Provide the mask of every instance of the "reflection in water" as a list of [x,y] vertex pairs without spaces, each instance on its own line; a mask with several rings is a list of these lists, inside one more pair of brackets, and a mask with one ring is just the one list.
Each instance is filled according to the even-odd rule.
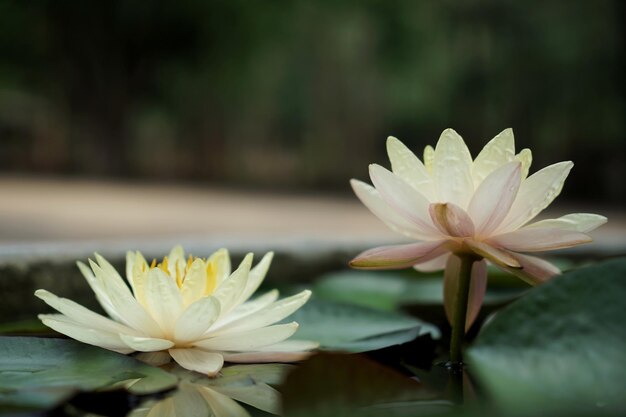
[[244,403],[264,411],[274,414],[279,414],[280,408],[280,394],[268,384],[278,384],[287,370],[291,369],[290,365],[274,364],[264,364],[260,365],[242,365],[225,368],[218,378],[209,378],[203,375],[185,370],[177,365],[171,365],[167,370],[175,374],[179,377],[178,389],[169,397],[159,401],[152,400],[144,403],[130,413],[127,417],[249,417],[250,415],[239,402]]

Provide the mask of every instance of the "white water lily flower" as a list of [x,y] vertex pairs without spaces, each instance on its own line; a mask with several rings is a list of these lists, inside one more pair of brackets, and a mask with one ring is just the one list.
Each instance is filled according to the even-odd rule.
[[473,161],[464,140],[453,130],[448,128],[442,134],[435,148],[426,147],[423,162],[396,138],[388,137],[387,148],[392,167],[392,172],[376,164],[370,165],[370,176],[375,188],[359,180],[352,180],[351,184],[357,196],[378,217],[393,230],[421,242],[375,248],[362,253],[350,262],[355,268],[384,269],[413,267],[423,271],[435,271],[444,268],[444,303],[449,320],[452,315],[460,265],[459,255],[470,254],[481,261],[473,263],[466,327],[470,326],[476,317],[481,306],[487,283],[486,260],[533,285],[539,284],[560,272],[557,267],[539,258],[519,253],[565,248],[592,241],[586,233],[605,223],[607,219],[601,215],[580,213],[528,224],[558,196],[573,165],[570,161],[553,164],[527,177],[532,158],[529,148],[516,154],[512,129],[506,129],[490,141]]
[[311,294],[308,290],[278,301],[278,291],[272,290],[252,300],[247,301],[259,287],[269,268],[273,254],[269,253],[252,269],[252,254],[248,254],[232,274],[229,254],[225,249],[219,250],[206,259],[188,257],[187,261],[182,248],[177,245],[159,265],[154,260],[150,266],[139,252],[127,252],[126,275],[130,288],[111,264],[96,253],[96,262],[89,260],[90,268],[78,261],[78,266],[94,292],[97,299],[110,318],[98,314],[70,300],[59,297],[45,290],[37,290],[34,294],[62,314],[38,315],[44,324],[59,332],[82,342],[126,354],[133,352],[167,352],[181,367],[214,376],[222,368],[224,361],[245,363],[254,362],[290,362],[304,359],[319,345],[313,341],[287,340],[297,331],[298,323],[275,324],[292,314],[308,300]]

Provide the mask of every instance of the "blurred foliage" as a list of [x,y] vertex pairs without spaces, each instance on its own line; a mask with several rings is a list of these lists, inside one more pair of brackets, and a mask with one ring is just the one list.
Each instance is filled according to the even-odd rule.
[[532,147],[537,167],[567,158],[577,161],[566,195],[616,203],[624,201],[622,179],[625,175],[623,2],[619,0],[526,1],[470,0],[381,1],[369,0],[314,1],[184,0],[173,2],[46,0],[0,0],[0,170],[11,171],[210,181],[259,186],[348,189],[348,177],[366,178],[368,162],[385,163],[384,138],[392,133],[417,150],[436,139],[445,126],[459,130],[475,154],[485,141],[507,127],[514,127],[519,147]]

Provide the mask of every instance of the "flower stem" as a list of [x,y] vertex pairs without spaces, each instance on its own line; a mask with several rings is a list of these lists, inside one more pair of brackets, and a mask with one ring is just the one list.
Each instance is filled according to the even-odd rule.
[[473,264],[477,259],[472,255],[457,255],[461,258],[461,263],[459,271],[457,292],[455,302],[456,306],[453,319],[450,349],[450,361],[453,368],[459,368],[463,366],[461,350],[465,332],[465,327],[467,311],[472,268]]

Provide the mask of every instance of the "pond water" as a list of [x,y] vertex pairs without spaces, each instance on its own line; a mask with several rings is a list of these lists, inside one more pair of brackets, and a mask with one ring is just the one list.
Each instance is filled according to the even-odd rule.
[[[287,416],[386,416],[448,415],[461,416],[541,415],[622,415],[626,410],[626,329],[622,322],[626,316],[626,259],[618,258],[583,266],[582,258],[555,260],[564,269],[573,270],[533,290],[520,281],[494,270],[490,271],[488,292],[479,318],[466,336],[465,369],[452,371],[446,367],[449,330],[442,306],[442,276],[409,272],[366,272],[345,270],[338,261],[343,254],[326,255],[300,282],[290,281],[282,272],[268,279],[267,288],[279,287],[284,295],[307,287],[314,291],[313,299],[288,319],[300,322],[297,338],[319,340],[320,351],[300,364],[227,365],[216,378],[209,378],[152,357],[149,366],[137,355],[125,356],[63,338],[33,321],[34,314],[46,309],[25,295],[38,286],[56,288],[52,277],[67,274],[57,293],[90,306],[90,293],[68,263],[29,263],[29,267],[6,269],[22,277],[27,287],[17,290],[13,302],[5,303],[0,338],[0,414],[5,415],[42,416],[261,416],[281,413]],[[283,258],[285,275],[293,276],[293,270],[305,270],[310,258]],[[10,300],[5,283],[3,301]]]

